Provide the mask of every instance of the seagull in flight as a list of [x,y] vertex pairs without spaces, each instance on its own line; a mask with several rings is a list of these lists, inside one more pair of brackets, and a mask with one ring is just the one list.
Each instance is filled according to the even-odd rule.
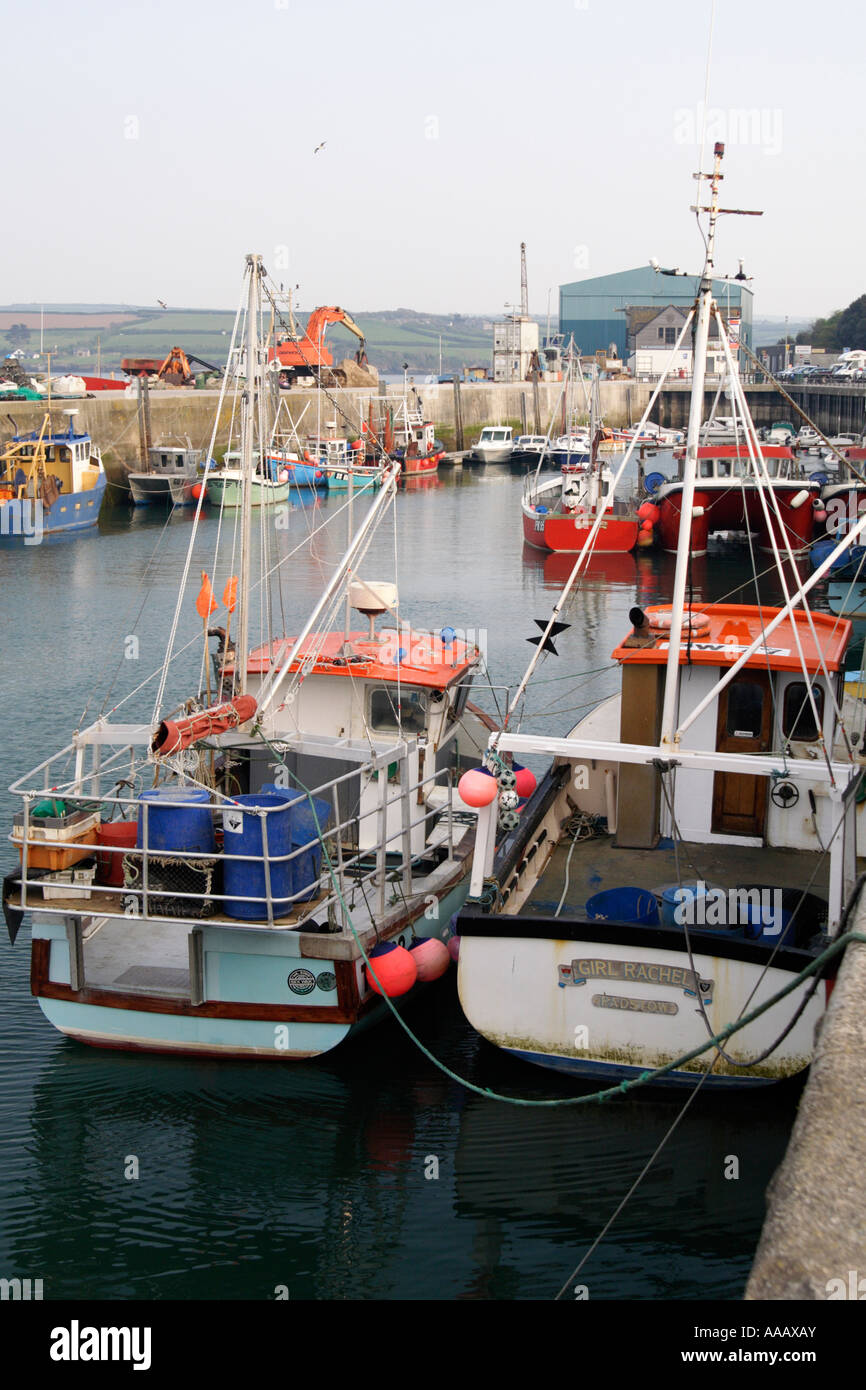
[[324,149],[327,142],[322,140],[315,148],[313,152],[315,155],[323,149]]
[[167,304],[158,297],[157,302],[163,310],[167,309]]

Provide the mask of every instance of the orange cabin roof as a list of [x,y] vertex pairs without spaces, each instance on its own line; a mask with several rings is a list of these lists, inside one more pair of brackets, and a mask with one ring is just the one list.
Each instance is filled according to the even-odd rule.
[[[353,632],[346,638],[345,633],[309,634],[290,670],[297,671],[304,660],[315,657],[315,663],[308,673],[355,677],[395,683],[399,677],[401,684],[430,688],[444,689],[460,679],[476,663],[480,649],[455,639],[448,647],[438,634],[384,629],[376,633],[372,641],[366,632]],[[265,674],[275,659],[282,668],[296,638],[277,639],[250,651],[247,668],[248,674]],[[405,653],[397,664],[397,656],[401,649]],[[230,664],[225,670],[232,672],[235,668]]]
[[[823,612],[811,611],[814,637],[805,612],[799,608],[770,634],[767,651],[757,650],[746,663],[746,667],[777,671],[802,671],[795,634],[794,621],[807,668],[811,673],[820,671],[820,653],[828,670],[835,671],[842,667],[852,630],[851,621]],[[691,609],[694,619],[704,618],[709,626],[692,635],[690,644],[683,637],[679,662],[723,667],[731,665],[777,615],[781,609],[737,604],[694,604]],[[619,645],[611,655],[616,661],[635,664],[663,664],[667,661],[668,637],[664,631],[659,631],[654,646],[632,648]],[[644,609],[651,626],[656,615],[671,616],[671,605],[651,605]]]

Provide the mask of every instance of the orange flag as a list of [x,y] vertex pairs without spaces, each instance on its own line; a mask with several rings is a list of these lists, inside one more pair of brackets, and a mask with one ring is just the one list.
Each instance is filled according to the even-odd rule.
[[214,597],[210,581],[206,572],[202,570],[202,586],[196,601],[196,608],[200,617],[205,620],[214,612],[218,605]]
[[222,600],[223,604],[230,613],[234,612],[236,605],[238,580],[236,576],[231,576],[227,582],[223,593]]

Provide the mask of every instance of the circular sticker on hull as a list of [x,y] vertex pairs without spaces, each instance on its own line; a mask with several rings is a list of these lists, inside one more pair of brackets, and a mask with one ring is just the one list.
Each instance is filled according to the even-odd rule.
[[287,979],[287,983],[290,990],[297,995],[307,995],[316,987],[316,979],[308,969],[296,969],[290,973]]
[[336,980],[335,975],[331,972],[322,972],[316,978],[316,983],[321,990],[329,992],[336,989]]

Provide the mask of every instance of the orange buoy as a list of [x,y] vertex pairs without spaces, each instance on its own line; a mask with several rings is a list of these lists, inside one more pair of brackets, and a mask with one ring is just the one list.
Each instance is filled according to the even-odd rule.
[[[394,943],[382,943],[370,952],[370,963],[364,969],[369,988],[378,994],[390,997],[398,997],[408,992],[415,985],[418,975],[418,967],[411,953],[403,947]],[[374,978],[373,971],[378,978]]]
[[468,771],[462,775],[458,783],[458,794],[467,805],[478,808],[489,805],[497,796],[498,788],[496,780],[481,769],[477,768]]
[[197,482],[191,487],[191,496],[197,501],[201,498],[205,489],[203,483]]
[[451,962],[451,957],[447,946],[438,938],[418,937],[411,945],[409,949],[417,968],[417,977],[420,982],[428,982],[438,979],[447,972]]

